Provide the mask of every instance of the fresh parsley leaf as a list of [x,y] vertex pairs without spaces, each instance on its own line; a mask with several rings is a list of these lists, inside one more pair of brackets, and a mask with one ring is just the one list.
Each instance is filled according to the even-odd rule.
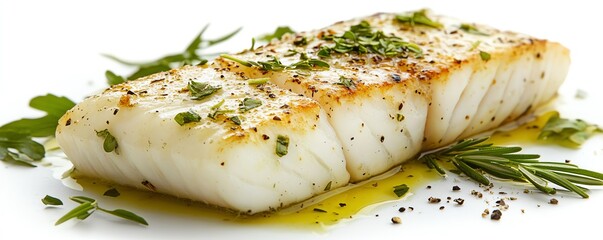
[[252,98],[244,98],[244,99],[240,105],[239,109],[244,112],[246,112],[250,110],[258,107],[262,105],[262,104],[261,100]]
[[33,108],[44,112],[48,115],[40,118],[30,119],[22,119],[8,123],[0,127],[0,130],[6,130],[16,132],[25,133],[33,137],[45,137],[54,136],[56,129],[58,120],[70,109],[75,106],[74,102],[65,97],[59,97],[52,94],[48,94],[44,96],[38,96],[31,99],[29,105]]
[[48,205],[55,206],[63,205],[63,203],[60,199],[47,195],[42,199],[41,199],[44,205]]
[[300,36],[296,38],[293,42],[294,45],[299,47],[307,45],[309,40],[305,37],[304,36]]
[[343,76],[340,76],[339,80],[341,81],[335,84],[340,85],[341,85],[351,90],[355,90],[356,88],[356,86],[354,82],[351,78],[347,78]]
[[32,140],[31,136],[28,134],[0,128],[0,160],[9,163],[31,167],[37,167],[30,162],[33,161],[38,161],[42,159],[46,153],[43,145],[37,142]]
[[279,41],[282,37],[284,35],[288,33],[296,33],[290,27],[286,26],[278,26],[272,34],[266,34],[259,37],[258,36],[258,40],[269,42],[274,39],[279,39]]
[[395,193],[397,197],[401,197],[407,193],[409,189],[409,188],[406,184],[402,184],[400,185],[392,187],[394,188],[393,192]]
[[30,161],[37,161],[42,159],[45,154],[44,146],[32,140],[32,137],[47,137],[54,136],[59,119],[70,109],[76,104],[65,97],[58,97],[52,94],[48,94],[44,96],[38,96],[31,99],[29,104],[32,108],[46,112],[46,116],[33,119],[21,119],[6,124],[0,127],[0,160],[7,162],[32,167],[36,167]]
[[580,119],[571,120],[571,119],[561,118],[558,112],[554,112],[549,118],[538,137],[539,139],[553,142],[563,146],[567,146],[576,147],[582,144],[593,135],[597,133],[603,133],[603,130],[597,126],[589,123]]
[[288,155],[289,138],[288,136],[280,135],[278,135],[277,138],[276,150],[276,154],[280,157],[285,156],[287,153]]
[[194,122],[198,122],[201,120],[201,116],[199,115],[195,112],[191,110],[190,110],[186,112],[181,112],[177,114],[174,118],[175,121],[181,126],[186,125],[184,124]]
[[126,81],[124,78],[124,77],[118,75],[109,70],[108,69],[105,73],[105,75],[107,79],[107,81],[110,86],[122,83]]
[[109,189],[103,193],[103,196],[116,197],[120,196],[121,195],[119,191],[115,188],[111,188]]
[[488,53],[484,51],[480,51],[479,53],[480,57],[483,61],[487,61],[491,59],[491,55]]
[[111,152],[116,150],[118,146],[118,144],[116,138],[107,130],[109,129],[105,129],[101,131],[96,131],[97,136],[103,138],[104,138],[103,144],[103,148],[105,152]]
[[240,124],[242,123],[240,118],[238,117],[240,116],[233,116],[228,119],[231,120],[234,124],[238,125],[242,125]]
[[205,98],[213,94],[222,88],[220,86],[216,87],[210,85],[206,83],[193,81],[190,81],[188,85],[188,89],[190,92],[194,100],[200,100]]

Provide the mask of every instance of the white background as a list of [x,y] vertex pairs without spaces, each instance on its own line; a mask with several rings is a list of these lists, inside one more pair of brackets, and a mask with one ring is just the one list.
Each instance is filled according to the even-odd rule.
[[[132,71],[102,57],[99,53],[110,53],[130,60],[145,60],[181,51],[206,23],[211,23],[206,36],[215,38],[242,26],[243,30],[232,40],[215,49],[234,52],[250,47],[250,38],[273,31],[276,26],[287,25],[301,31],[325,26],[337,21],[382,12],[400,12],[428,7],[437,13],[494,26],[501,29],[517,31],[560,42],[572,50],[572,65],[566,84],[562,87],[559,109],[570,116],[582,118],[603,125],[601,59],[603,55],[602,10],[595,1],[385,1],[378,0],[360,1],[140,1],[68,1],[64,0],[44,1],[0,1],[0,125],[25,116],[32,117],[40,115],[27,107],[30,97],[50,93],[66,96],[76,101],[105,87],[104,70],[111,69],[123,75]],[[520,199],[514,211],[509,210],[498,223],[482,218],[478,214],[491,203],[474,199],[462,207],[442,211],[427,206],[413,214],[402,215],[404,223],[396,226],[387,223],[399,205],[421,205],[429,195],[438,191],[447,193],[453,178],[434,183],[432,192],[418,190],[406,201],[376,210],[382,217],[361,219],[322,233],[265,227],[237,227],[226,224],[208,223],[202,219],[181,217],[153,211],[144,214],[152,225],[145,227],[97,216],[84,222],[53,226],[54,221],[64,213],[65,209],[46,209],[39,201],[44,195],[71,196],[79,193],[65,187],[45,168],[28,169],[0,163],[0,239],[31,239],[35,237],[49,239],[155,239],[178,238],[203,239],[330,238],[363,239],[377,237],[386,239],[419,237],[488,238],[517,238],[525,235],[557,238],[573,235],[595,237],[601,225],[603,194],[601,190],[593,191],[590,199],[585,200],[566,195],[558,206],[546,205],[549,196],[536,194]],[[582,166],[603,171],[603,139],[598,135],[579,151],[560,150],[555,148],[535,149],[554,159],[573,158]],[[584,100],[573,99],[576,89],[586,90],[588,97]],[[521,206],[529,210],[523,214],[518,213]],[[459,183],[471,188],[473,183]]]

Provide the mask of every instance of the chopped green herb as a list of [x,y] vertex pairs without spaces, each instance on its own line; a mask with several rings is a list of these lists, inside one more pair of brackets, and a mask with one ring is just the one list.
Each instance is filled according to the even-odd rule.
[[293,42],[294,45],[299,47],[300,46],[304,46],[308,44],[308,39],[304,36],[296,38]]
[[111,188],[109,189],[103,193],[104,196],[115,197],[117,197],[121,195],[119,191],[115,188]]
[[477,48],[482,42],[478,40],[479,41],[474,42],[469,50],[469,51],[473,51],[473,50],[477,49]]
[[240,105],[239,109],[244,112],[246,112],[250,110],[258,107],[262,105],[262,104],[261,100],[252,98],[244,98],[244,99]]
[[332,181],[329,181],[327,185],[325,186],[324,191],[329,191],[331,189]]
[[422,25],[434,28],[439,29],[443,27],[443,24],[440,23],[432,20],[426,15],[426,10],[424,9],[413,13],[409,15],[397,15],[396,18],[400,22],[409,24],[412,26],[418,25]]
[[330,47],[326,46],[321,46],[320,50],[318,51],[317,56],[321,57],[322,58],[326,58],[330,57],[333,50]]
[[274,33],[270,34],[266,34],[259,37],[257,38],[260,40],[267,42],[269,42],[274,39],[279,39],[279,41],[282,37],[284,35],[288,33],[296,33],[290,27],[286,26],[280,26],[275,29]]
[[327,211],[319,208],[314,208],[313,211],[316,212],[323,213],[327,213]]
[[290,57],[295,55],[299,53],[301,53],[296,50],[292,49],[288,49],[287,52],[288,53],[283,56],[288,57]]
[[404,41],[399,37],[388,35],[381,31],[373,32],[370,25],[367,21],[363,21],[357,25],[351,26],[350,29],[340,36],[324,36],[323,39],[328,41],[332,41],[336,44],[331,47],[323,45],[317,54],[320,57],[325,58],[329,57],[334,53],[353,53],[362,54],[373,53],[388,57],[407,57],[409,52],[411,52],[418,57],[422,56],[422,50],[418,45]]
[[603,130],[597,126],[584,121],[580,119],[573,120],[569,119],[561,118],[558,112],[554,112],[542,129],[538,137],[539,140],[544,140],[553,142],[563,146],[576,147],[584,143],[588,138],[597,133],[603,133]]
[[63,205],[63,203],[60,199],[47,195],[42,199],[43,204],[46,205],[56,206]]
[[232,113],[235,111],[233,110],[227,110],[215,109],[214,111],[208,114],[208,117],[215,120],[218,117],[216,116],[223,115],[228,113]]
[[393,192],[395,193],[397,197],[401,197],[407,193],[409,189],[409,188],[406,184],[402,184],[400,185],[392,187],[394,188]]
[[285,156],[287,154],[288,154],[289,139],[287,136],[279,135],[277,136],[276,153],[279,157]]
[[271,78],[257,78],[255,79],[251,79],[247,80],[247,83],[250,85],[259,85],[267,83],[270,79]]
[[233,116],[228,119],[231,120],[234,124],[238,125],[242,125],[240,124],[242,123],[240,118],[238,117],[240,116]]
[[468,33],[472,34],[485,36],[489,36],[489,34],[487,34],[481,31],[475,26],[471,24],[468,24],[464,23],[460,25],[460,29]]
[[557,191],[548,185],[553,183],[579,195],[584,198],[588,198],[588,195],[583,187],[580,187],[574,184],[591,185],[599,185],[603,184],[603,173],[601,173],[579,168],[575,165],[567,163],[549,162],[540,162],[537,160],[540,156],[536,154],[518,154],[523,148],[517,147],[496,146],[490,143],[484,143],[488,137],[476,139],[466,139],[448,147],[421,156],[419,160],[426,162],[428,167],[434,169],[441,174],[445,174],[444,170],[436,160],[449,161],[462,173],[476,181],[484,185],[489,185],[490,181],[481,171],[501,179],[506,179],[521,182],[529,182],[538,189],[549,194],[553,194]]
[[330,68],[329,64],[324,61],[317,59],[309,59],[301,60],[297,62],[290,65],[285,65],[277,58],[273,56],[271,60],[265,61],[247,61],[240,59],[234,57],[229,55],[223,54],[221,57],[238,63],[247,67],[257,67],[262,70],[269,71],[297,70],[322,70]]
[[223,98],[222,100],[213,106],[211,108],[212,112],[208,114],[208,117],[215,120],[216,119],[218,115],[224,115],[222,114],[231,113],[235,111],[233,110],[224,110],[220,109],[223,104],[224,104],[225,100]]
[[97,136],[102,138],[104,139],[103,144],[103,148],[105,152],[111,152],[116,150],[118,146],[118,144],[116,138],[110,133],[108,129],[105,129],[101,131],[96,131]]
[[54,225],[58,225],[67,221],[71,219],[76,218],[82,220],[88,218],[91,214],[97,210],[128,220],[133,221],[139,223],[143,225],[148,225],[147,221],[143,218],[136,214],[126,210],[121,209],[109,210],[100,207],[95,199],[90,198],[82,196],[76,196],[69,198],[74,201],[81,204],[66,214],[57,221]]
[[339,80],[341,81],[335,84],[344,86],[345,87],[351,90],[355,90],[356,88],[356,86],[354,82],[351,78],[347,78],[343,76],[340,76]]
[[216,87],[210,85],[206,83],[193,81],[188,82],[188,88],[194,100],[200,100],[205,98],[213,94],[222,88],[220,86]]
[[[106,75],[108,84],[112,85],[150,75],[156,73],[169,70],[175,67],[186,65],[203,65],[208,62],[207,58],[203,56],[198,52],[229,39],[238,33],[241,29],[240,27],[234,31],[216,39],[207,40],[203,38],[203,34],[207,29],[209,25],[206,25],[201,31],[186,48],[182,53],[165,56],[153,61],[142,63],[129,62],[108,54],[102,54],[106,57],[124,65],[129,66],[137,67],[136,71],[126,78],[118,75],[110,71],[106,71],[105,75]],[[211,56],[216,54],[207,54]]]
[[482,51],[480,51],[479,54],[481,59],[485,61],[487,61],[491,59],[491,55],[489,53]]
[[212,110],[217,110],[225,103],[225,99],[223,99],[217,103],[209,108]]
[[[286,68],[290,69],[309,70],[318,70],[329,69],[330,65],[326,62],[318,59],[309,59],[299,60],[301,61],[292,64]],[[303,53],[301,56],[305,56]]]
[[182,126],[188,123],[195,122],[199,122],[201,119],[200,115],[199,115],[195,112],[191,110],[190,110],[186,112],[181,112],[177,114],[174,118],[175,121],[181,126]]
[[400,122],[404,120],[405,118],[406,117],[402,114],[397,114],[396,116],[396,120]]

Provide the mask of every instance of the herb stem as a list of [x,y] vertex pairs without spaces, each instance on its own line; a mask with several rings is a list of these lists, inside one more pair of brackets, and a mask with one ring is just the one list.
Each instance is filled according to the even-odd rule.
[[250,62],[240,59],[239,59],[227,54],[221,54],[220,57],[236,62],[247,67],[251,67],[253,66]]

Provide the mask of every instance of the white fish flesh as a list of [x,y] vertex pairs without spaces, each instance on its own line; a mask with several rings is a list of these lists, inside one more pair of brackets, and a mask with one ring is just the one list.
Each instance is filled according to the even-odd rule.
[[[105,179],[121,184],[200,201],[210,204],[249,213],[276,209],[348,183],[349,178],[340,144],[323,111],[315,101],[266,84],[259,87],[251,86],[237,75],[207,67],[186,67],[115,86],[78,104],[61,119],[57,132],[57,138],[63,150],[75,166],[76,174]],[[187,86],[190,81],[202,82],[221,89],[201,100],[193,100]],[[179,125],[174,119],[179,112],[195,112],[201,116],[200,121]],[[116,139],[118,144],[114,151],[106,152],[103,147],[104,138],[96,134],[106,130]],[[281,157],[276,154],[278,135],[288,138],[287,154]],[[246,99],[255,99],[261,101],[261,106],[245,111],[240,107]],[[239,117],[240,125],[233,121],[232,117]],[[212,119],[208,114],[215,114]]]

